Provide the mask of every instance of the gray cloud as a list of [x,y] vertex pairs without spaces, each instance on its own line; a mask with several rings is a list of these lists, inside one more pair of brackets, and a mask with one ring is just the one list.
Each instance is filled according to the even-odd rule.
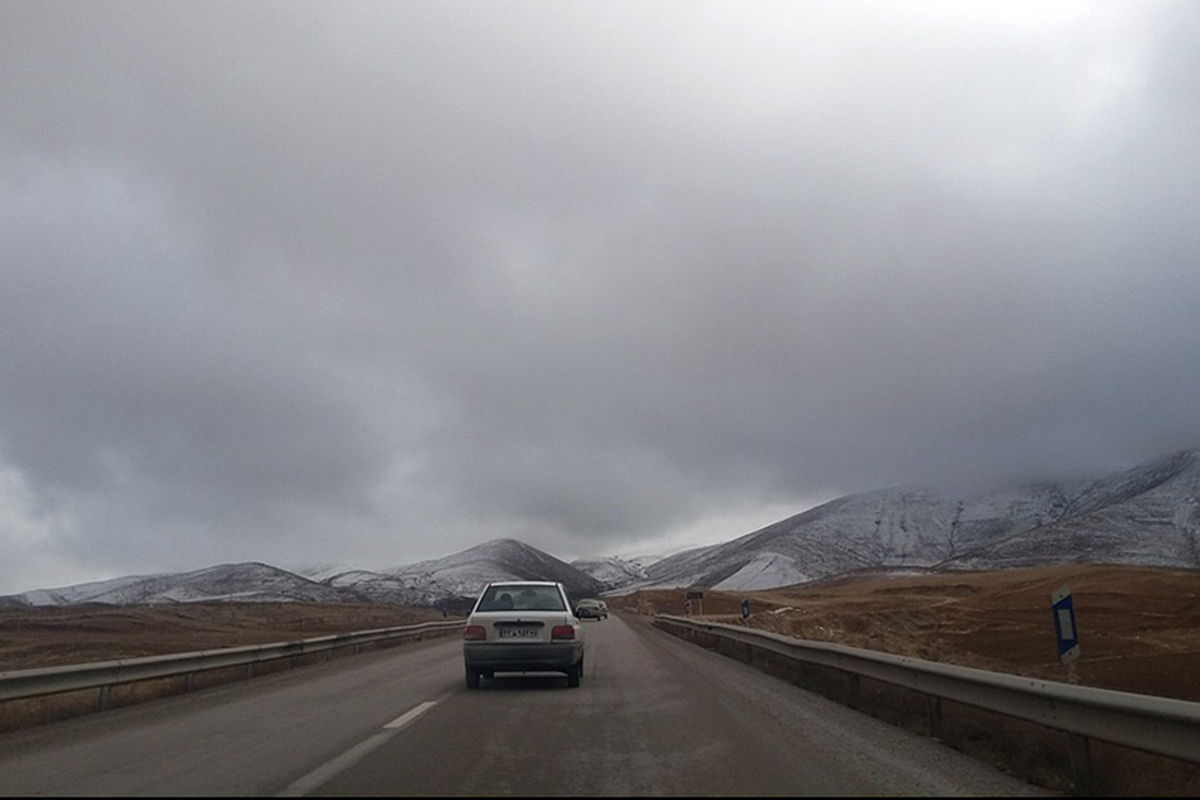
[[12,555],[0,591],[125,572],[189,568],[220,560],[410,562],[508,534],[566,556],[607,553],[690,530],[730,539],[775,511],[889,483],[1004,480],[1116,468],[1200,441],[1200,368],[1194,306],[1200,290],[1194,210],[1200,76],[1193,42],[1200,24],[1192,4],[991,8],[757,5],[752,12],[713,4],[189,4],[7,4],[0,15],[0,336],[0,461],[7,483],[0,541]]

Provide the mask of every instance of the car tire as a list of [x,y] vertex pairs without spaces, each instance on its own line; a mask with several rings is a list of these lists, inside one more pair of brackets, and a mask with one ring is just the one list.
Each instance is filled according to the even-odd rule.
[[478,689],[480,685],[480,680],[481,674],[478,672],[467,668],[465,674],[466,685],[468,689]]
[[580,686],[582,676],[583,664],[582,660],[570,668],[567,673],[567,686],[573,688]]

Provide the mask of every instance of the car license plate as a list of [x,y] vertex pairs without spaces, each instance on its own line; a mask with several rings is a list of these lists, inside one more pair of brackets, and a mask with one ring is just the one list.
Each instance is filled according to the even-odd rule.
[[539,638],[539,631],[537,627],[527,626],[503,626],[498,628],[498,638]]

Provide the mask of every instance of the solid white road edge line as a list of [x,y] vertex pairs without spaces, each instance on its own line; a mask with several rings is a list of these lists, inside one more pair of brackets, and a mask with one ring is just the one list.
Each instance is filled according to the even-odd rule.
[[391,738],[405,726],[435,705],[437,701],[426,701],[416,706],[385,725],[382,732],[374,734],[335,758],[296,780],[275,796],[281,797],[298,797],[303,796],[354,764]]

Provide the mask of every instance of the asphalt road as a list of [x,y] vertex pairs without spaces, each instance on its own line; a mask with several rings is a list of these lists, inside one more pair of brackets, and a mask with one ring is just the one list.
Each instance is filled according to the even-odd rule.
[[473,692],[464,686],[460,643],[455,637],[418,643],[0,736],[0,795],[336,795],[498,796],[577,795],[1045,795],[1045,791],[998,772],[926,738],[912,735],[663,633],[639,620],[586,621],[587,655],[582,687],[569,690],[563,677],[551,675],[499,676]]

